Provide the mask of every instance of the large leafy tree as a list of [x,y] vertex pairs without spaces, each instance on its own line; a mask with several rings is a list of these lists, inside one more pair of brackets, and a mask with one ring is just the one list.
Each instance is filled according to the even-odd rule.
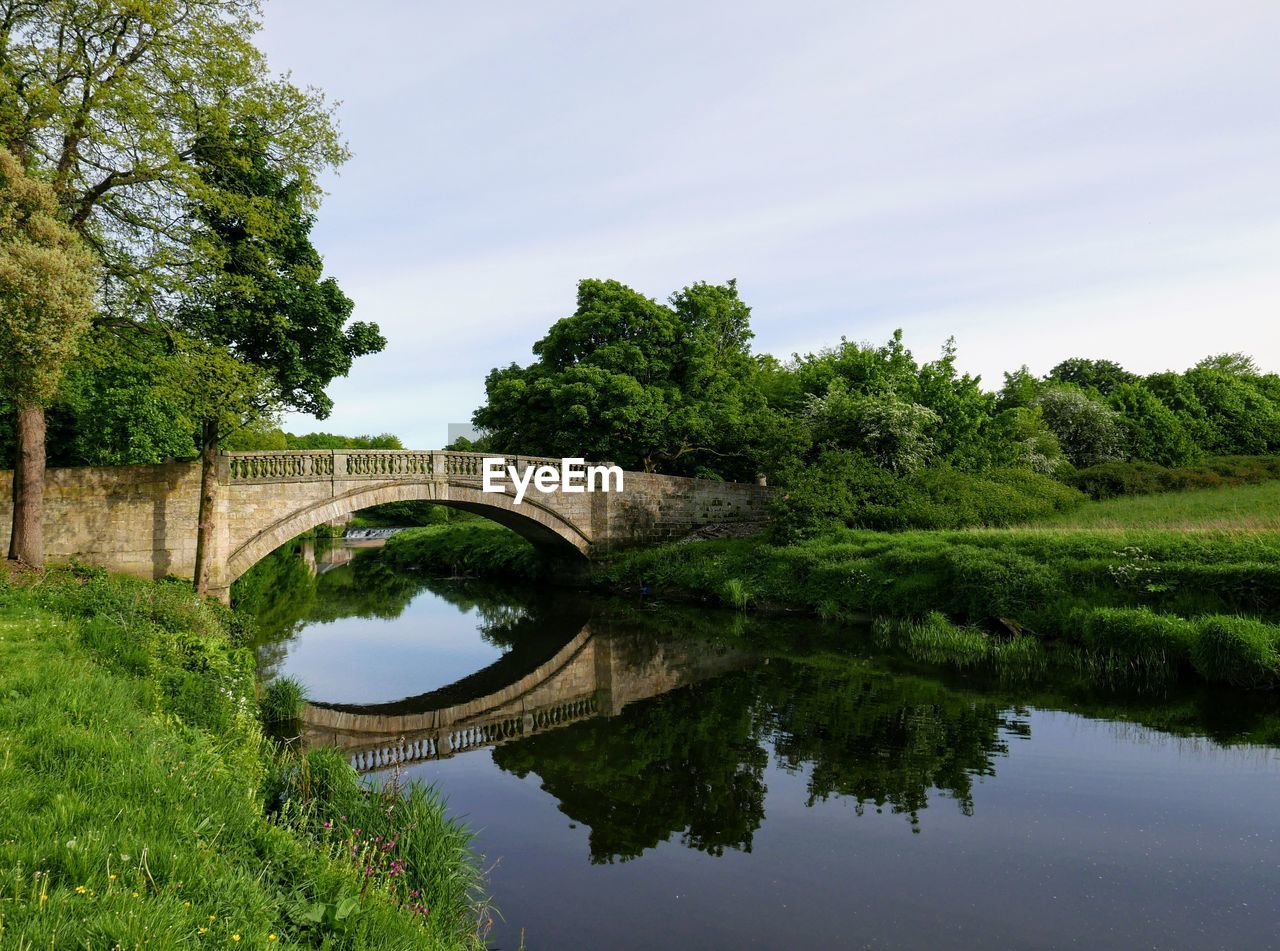
[[[327,413],[324,384],[382,339],[363,324],[342,332],[351,304],[332,281],[324,281],[306,235],[320,196],[318,173],[343,161],[347,155],[322,94],[273,76],[253,42],[260,6],[257,0],[0,0],[0,142],[48,177],[62,216],[101,255],[106,276],[100,333],[151,340],[134,348],[156,353],[154,387],[198,428],[206,469],[211,468],[219,427],[286,406]],[[208,541],[210,506],[203,503],[200,537]]]
[[54,193],[46,184],[28,176],[14,154],[0,147],[0,353],[0,391],[17,409],[17,437],[12,534],[8,556],[33,566],[43,565],[44,553],[42,525],[45,469],[45,407],[56,392],[65,367],[90,323],[95,305],[95,260],[76,235],[60,218]]
[[207,588],[209,564],[207,555],[213,529],[213,496],[218,445],[226,430],[281,406],[325,418],[333,405],[325,389],[334,378],[346,375],[356,357],[382,350],[386,343],[375,324],[348,321],[354,306],[331,277],[324,278],[321,258],[309,239],[314,217],[305,209],[302,186],[273,161],[270,134],[255,122],[203,133],[192,155],[202,180],[193,217],[203,225],[196,243],[207,246],[212,264],[177,312],[176,322],[184,336],[217,354],[227,353],[252,372],[236,374],[236,367],[224,367],[213,378],[224,385],[221,392],[201,392],[211,375],[203,369],[192,376],[201,425],[202,488],[196,563],[196,588],[202,592]]
[[191,235],[200,225],[187,213],[190,194],[201,185],[199,169],[191,161],[203,130],[250,118],[269,132],[275,162],[299,183],[302,201],[312,207],[321,195],[315,172],[341,162],[347,156],[322,95],[271,75],[263,55],[253,44],[260,4],[253,0],[0,0],[0,140],[26,165],[46,172],[65,219],[101,254],[108,276],[107,316],[117,319],[162,311],[192,281],[208,269]]
[[755,475],[768,429],[766,400],[754,382],[758,367],[750,352],[749,310],[732,281],[724,285],[695,284],[672,296],[666,305],[650,299],[615,281],[585,280],[579,284],[576,313],[555,323],[533,349],[538,361],[526,367],[514,365],[492,371],[486,379],[487,403],[473,414],[476,425],[489,432],[488,443],[494,450],[591,457],[649,471],[742,478]]

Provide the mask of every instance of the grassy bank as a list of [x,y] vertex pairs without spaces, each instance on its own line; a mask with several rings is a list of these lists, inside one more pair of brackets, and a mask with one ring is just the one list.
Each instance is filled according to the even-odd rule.
[[1212,681],[1262,687],[1280,680],[1280,536],[1264,533],[1016,529],[987,531],[881,533],[848,531],[788,546],[772,546],[762,541],[706,542],[631,553],[601,568],[600,577],[613,584],[670,588],[707,597],[727,606],[790,606],[831,618],[880,617],[879,636],[940,662],[956,665],[1040,663],[1044,648],[1070,649],[1073,664],[1096,664],[1102,672],[1130,669],[1185,671]]
[[446,820],[442,807],[425,792],[363,791],[350,767],[328,750],[301,759],[282,755],[264,738],[259,725],[251,654],[237,646],[244,635],[231,614],[193,599],[186,584],[146,583],[85,571],[66,571],[42,579],[0,580],[0,843],[0,947],[153,947],[448,948],[476,946],[473,888],[478,879],[466,832]]

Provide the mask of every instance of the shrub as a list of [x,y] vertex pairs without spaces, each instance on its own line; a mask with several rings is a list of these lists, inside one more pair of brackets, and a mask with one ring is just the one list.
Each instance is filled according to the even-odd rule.
[[1081,493],[1048,476],[1025,469],[997,469],[975,474],[944,465],[902,477],[897,476],[852,453],[838,451],[825,453],[813,467],[792,473],[771,503],[775,537],[787,541],[811,537],[835,527],[867,528],[880,530],[937,529],[1005,526],[1076,508],[1086,500]]
[[1192,660],[1195,667],[1207,680],[1248,687],[1262,686],[1273,683],[1280,677],[1280,626],[1249,618],[1221,615],[1199,618],[1199,634],[1192,651]]
[[1082,469],[1067,475],[1064,481],[1095,499],[1247,484],[1251,484],[1280,478],[1280,456],[1227,456],[1208,459],[1192,465],[1168,468],[1148,462],[1109,462]]

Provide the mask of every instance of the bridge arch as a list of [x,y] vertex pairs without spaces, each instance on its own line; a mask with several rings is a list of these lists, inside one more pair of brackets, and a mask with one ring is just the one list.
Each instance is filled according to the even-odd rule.
[[480,515],[507,527],[554,557],[565,559],[584,559],[592,541],[583,529],[537,499],[527,496],[518,507],[509,494],[483,493],[477,485],[451,480],[447,482],[406,481],[359,487],[338,496],[310,504],[286,514],[251,537],[234,545],[228,559],[226,580],[229,584],[270,553],[294,538],[320,525],[373,506],[400,501],[427,501]]

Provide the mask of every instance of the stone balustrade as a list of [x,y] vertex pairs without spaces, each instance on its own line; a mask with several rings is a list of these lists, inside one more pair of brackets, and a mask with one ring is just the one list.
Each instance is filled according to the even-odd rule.
[[442,451],[366,450],[292,450],[288,451],[234,452],[224,453],[230,483],[259,484],[317,481],[343,481],[361,479],[441,478],[480,482],[483,476],[483,459],[502,458],[506,467],[515,467],[519,473],[532,466],[545,465],[559,466],[561,460],[549,457]]

